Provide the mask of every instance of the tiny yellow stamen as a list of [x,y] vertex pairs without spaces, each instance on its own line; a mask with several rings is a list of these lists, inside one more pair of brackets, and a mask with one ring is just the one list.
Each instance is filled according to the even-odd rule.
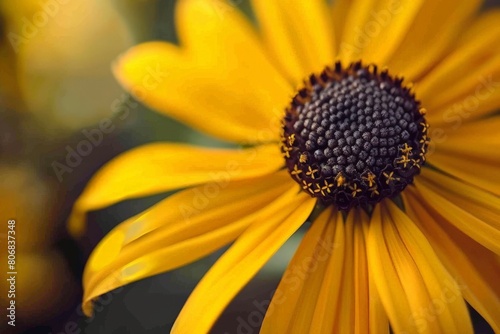
[[413,148],[406,143],[405,143],[403,148],[400,148],[400,149],[403,154],[407,154],[411,153],[411,152]]
[[282,152],[282,155],[287,158],[290,158],[290,151],[292,151],[292,148],[286,147],[287,146],[282,146],[282,148],[284,152]]
[[386,179],[386,184],[388,184],[393,181],[398,181],[399,179],[400,178],[394,177],[394,172],[387,173],[385,172],[382,174],[385,176],[387,180]]
[[419,169],[421,169],[420,161],[421,163],[420,159],[412,159],[412,163],[413,163],[412,167],[417,167]]
[[290,173],[293,175],[297,176],[303,172],[302,170],[298,169],[298,167],[296,163],[294,166],[294,170]]
[[310,178],[314,179],[316,178],[315,173],[319,172],[318,171],[318,169],[312,169],[311,166],[308,166],[308,172],[306,172],[306,175],[312,177]]
[[335,179],[337,183],[337,187],[341,187],[343,184],[344,186],[344,184],[346,180],[344,176],[343,176],[341,172],[339,173],[338,174]]
[[409,156],[405,155],[401,157],[400,160],[397,161],[398,164],[403,164],[403,167],[406,168],[409,162],[410,164],[411,160],[407,157]]
[[430,139],[426,136],[428,135],[424,135],[422,139],[419,142],[425,146],[429,144],[430,143]]
[[305,190],[310,190],[310,188],[312,184],[313,183],[308,183],[304,180],[301,182],[303,183],[303,187],[301,187]]
[[423,128],[422,131],[423,133],[427,132],[428,128],[429,128],[429,124],[427,123],[422,123],[424,122],[420,123],[420,126],[421,124]]
[[357,194],[363,190],[359,189],[357,184],[355,182],[353,187],[352,185],[350,188],[352,191],[352,196],[355,197],[356,197]]
[[306,163],[307,161],[307,155],[303,153],[302,153],[299,158],[299,162],[302,163]]
[[370,188],[369,189],[370,193],[371,192],[370,196],[373,197],[379,195],[379,193],[377,189],[377,186]]
[[334,184],[328,183],[325,179],[324,184],[324,186],[322,188],[322,194],[324,194],[325,189],[327,193],[331,193],[331,188],[334,187]]
[[372,187],[375,181],[376,177],[372,172],[369,172],[367,176],[365,177],[363,177],[361,178],[369,183],[369,187]]

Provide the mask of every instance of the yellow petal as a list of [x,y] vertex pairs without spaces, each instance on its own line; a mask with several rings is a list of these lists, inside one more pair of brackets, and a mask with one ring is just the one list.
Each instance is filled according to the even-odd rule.
[[391,324],[395,332],[413,332],[446,333],[451,332],[472,333],[472,327],[465,303],[462,298],[456,298],[452,300],[445,299],[444,291],[451,290],[460,295],[455,282],[441,263],[423,234],[405,214],[390,201],[385,201],[376,207],[370,226],[370,232],[368,236],[368,264]]
[[337,45],[336,49],[340,51],[340,46],[342,43],[342,37],[345,29],[347,28],[345,24],[346,17],[349,11],[351,4],[351,0],[334,0],[331,5],[332,11],[332,19],[334,27],[335,36],[335,40]]
[[369,19],[370,10],[371,10],[376,6],[377,0],[368,0],[364,1],[360,0],[355,0],[350,3],[343,19],[345,23],[340,42],[339,56],[342,61],[348,63],[359,59],[364,47],[366,43],[366,39],[363,39],[363,30],[364,26]]
[[407,80],[414,81],[443,57],[443,56],[462,31],[467,21],[473,17],[481,5],[481,0],[443,0],[439,1],[426,1],[415,18],[405,37],[387,64],[393,73],[404,75]]
[[[467,301],[487,320],[495,332],[500,332],[500,286],[497,281],[500,270],[500,258],[482,246],[447,222],[434,210],[428,206],[425,199],[418,194],[413,187],[409,187],[403,194],[406,211],[412,220],[416,223],[426,236],[442,262],[457,281],[457,285]],[[447,292],[447,298],[461,298],[457,295]]]
[[[319,285],[313,285],[306,281],[302,293],[302,299],[307,298],[311,293],[316,294],[315,300],[311,300],[311,312],[303,327],[297,322],[298,332],[323,333],[338,332],[340,327],[351,333],[349,329],[354,327],[354,313],[353,270],[353,245],[352,214],[348,219],[348,226],[344,226],[344,220],[341,214],[332,210],[331,217],[327,223],[325,232],[319,243],[322,248],[326,244],[331,246],[326,249],[329,256],[324,262],[322,278]],[[294,320],[299,315],[308,314],[300,301],[296,307]],[[361,301],[368,301],[368,295],[363,295]],[[317,277],[320,272],[312,274]]]
[[124,222],[111,231],[100,243],[93,252],[87,264],[84,275],[84,308],[90,313],[92,300],[111,290],[140,279],[173,269],[201,258],[234,240],[248,226],[259,219],[262,211],[277,198],[282,197],[281,201],[292,200],[296,195],[296,184],[290,180],[288,173],[284,171],[276,174],[250,180],[236,181],[226,184],[208,184],[177,193],[162,201],[146,211]]
[[498,23],[500,16],[500,10],[488,12],[476,20],[472,27],[468,29],[457,45],[444,60],[416,85],[416,89],[418,97],[429,111],[428,120],[435,126],[443,127],[454,126],[460,119],[477,118],[487,113],[496,111],[500,106],[500,95],[498,78],[500,74],[500,27]]
[[388,321],[374,286],[370,284],[367,264],[364,231],[368,224],[368,216],[360,211],[351,211],[346,222],[336,210],[328,208],[313,223],[290,263],[275,293],[267,312],[260,333],[267,333],[368,333],[387,332],[389,328]]
[[[272,333],[302,333],[310,331],[311,321],[314,313],[319,313],[332,298],[336,301],[340,293],[344,248],[344,231],[342,217],[335,210],[326,209],[312,224],[287,268],[268,308],[261,330],[261,334]],[[333,322],[332,317],[319,317],[320,324],[316,324],[318,330],[322,327],[327,330],[332,328]],[[330,286],[327,295],[320,295],[323,280]],[[332,261],[336,261],[337,271],[327,269]]]
[[112,160],[97,172],[75,204],[69,220],[69,228],[71,233],[76,236],[81,235],[85,229],[85,214],[89,211],[102,208],[126,199],[136,198],[208,182],[223,183],[232,180],[239,180],[269,174],[280,168],[283,163],[277,145],[265,145],[260,147],[243,150],[213,149],[201,148],[182,144],[157,143],[145,145],[129,151]]
[[[499,48],[494,55],[490,56],[483,54],[473,55],[480,59],[475,63],[471,60],[461,68],[451,72],[460,74],[458,77],[448,74],[443,75],[444,78],[455,78],[452,84],[434,89],[427,96],[419,94],[419,90],[417,90],[417,97],[422,96],[423,105],[429,110],[428,117],[429,122],[437,127],[449,127],[455,125],[457,122],[471,119],[475,119],[492,114],[497,111],[500,106],[500,95],[499,91],[500,83],[497,78],[500,76],[500,63]],[[441,92],[436,95],[436,91]],[[500,43],[500,37],[499,41],[494,43]]]
[[326,2],[322,0],[310,0],[306,1],[298,0],[252,0],[252,4],[257,16],[259,25],[263,34],[263,38],[275,59],[276,63],[281,65],[286,74],[296,84],[313,72],[319,72],[327,65],[333,64],[335,55],[334,45],[335,47],[333,27]]
[[462,182],[458,182],[448,177],[441,177],[436,173],[425,171],[424,177],[420,177],[415,180],[415,184],[421,196],[425,198],[429,206],[435,209],[442,218],[479,243],[497,254],[500,254],[500,245],[497,240],[500,240],[500,200],[498,197]]
[[488,118],[472,122],[468,122],[462,125],[457,124],[456,129],[451,128],[445,129],[437,129],[431,128],[431,137],[434,130],[434,132],[429,149],[428,158],[430,164],[464,181],[489,191],[500,196],[500,179],[498,176],[498,166],[500,166],[500,155],[496,152],[500,152],[500,117],[494,117]]
[[388,58],[394,54],[410,28],[421,8],[425,2],[424,0],[404,0],[400,1],[386,0],[374,0],[370,1],[360,0],[353,1],[345,20],[346,27],[343,31],[343,36],[340,48],[341,59],[345,61],[350,62],[360,59],[369,63],[375,63],[379,65],[386,65]]
[[488,192],[441,173],[427,168],[425,168],[422,172],[416,183],[422,182],[425,183],[438,192],[438,193],[451,200],[460,207],[465,208],[469,208],[473,206],[473,214],[481,219],[494,221],[495,220],[500,220],[500,199],[496,196]]
[[167,43],[157,42],[146,43],[133,48],[119,58],[114,67],[115,75],[125,88],[150,107],[179,120],[199,130],[222,139],[238,142],[253,143],[266,142],[279,139],[279,129],[281,117],[293,91],[293,87],[285,80],[269,61],[253,28],[236,8],[221,0],[181,0],[177,6],[176,19],[182,48]]
[[[172,333],[207,333],[215,321],[226,306],[243,287],[285,242],[302,224],[307,219],[315,204],[315,200],[304,193],[300,193],[293,200],[280,198],[277,202],[273,203],[273,207],[259,217],[259,222],[252,225],[246,230],[208,272],[196,287],[183,308],[172,329]],[[193,315],[200,315],[194,322]]]
[[354,314],[354,333],[388,333],[389,325],[389,321],[380,299],[378,292],[375,285],[373,276],[369,271],[368,265],[366,240],[369,229],[369,218],[364,211],[359,210],[357,217],[353,220],[354,234],[354,294],[354,303],[355,307]]

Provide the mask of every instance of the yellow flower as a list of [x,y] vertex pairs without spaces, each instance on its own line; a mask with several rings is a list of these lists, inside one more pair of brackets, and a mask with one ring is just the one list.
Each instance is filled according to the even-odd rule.
[[[22,110],[34,116],[40,128],[48,129],[52,136],[94,124],[109,115],[114,110],[112,104],[123,92],[117,84],[109,70],[109,63],[117,53],[133,45],[133,39],[124,19],[119,16],[110,1],[82,0],[21,0],[17,1],[1,1],[0,12],[4,15],[5,49],[15,55],[16,65],[14,73],[19,84],[18,90],[24,104]],[[104,41],[101,37],[112,30],[114,38]],[[0,64],[3,57],[0,43]],[[2,89],[3,74],[0,84]]]
[[388,332],[389,325],[395,333],[471,333],[472,327],[465,300],[484,317],[497,333],[500,329],[500,290],[496,280],[500,269],[500,179],[497,172],[500,165],[500,119],[495,112],[500,105],[500,31],[498,10],[477,16],[481,1],[397,1],[339,0],[328,6],[327,1],[251,0],[259,28],[253,27],[232,2],[212,0],[180,0],[175,15],[181,46],[156,41],[139,45],[122,56],[113,69],[124,87],[149,106],[210,135],[250,147],[239,150],[203,148],[171,143],[153,143],[127,152],[100,169],[78,201],[70,219],[70,229],[76,235],[84,233],[85,213],[124,200],[172,190],[180,191],[113,229],[96,248],[84,273],[84,310],[90,315],[92,300],[112,289],[189,263],[235,241],[198,284],[181,312],[173,328],[174,333],[206,333],[229,302],[310,215],[315,207],[323,209],[305,236],[274,295],[262,325],[262,333],[317,333]]

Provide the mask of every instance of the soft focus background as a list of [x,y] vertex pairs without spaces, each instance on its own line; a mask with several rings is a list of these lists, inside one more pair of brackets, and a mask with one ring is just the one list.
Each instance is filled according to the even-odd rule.
[[[184,268],[135,283],[101,297],[97,302],[94,318],[85,318],[80,308],[82,271],[87,257],[103,235],[120,222],[168,195],[166,194],[120,204],[89,215],[90,232],[82,240],[71,240],[65,229],[65,221],[75,200],[93,173],[106,162],[123,151],[151,141],[179,141],[211,146],[223,144],[193,131],[182,125],[159,115],[136,102],[116,84],[109,67],[116,57],[134,44],[150,40],[176,41],[173,19],[174,0],[0,0],[0,310],[0,333],[50,333],[54,334],[103,333],[167,333],[182,305],[197,282],[221,253],[215,254]],[[266,305],[304,230],[297,233],[233,302],[214,328],[213,333],[256,333]],[[7,220],[16,219],[17,262],[16,303],[16,328],[8,327],[5,315],[8,288],[6,283],[7,249],[6,244]],[[110,132],[100,134],[85,157],[71,158],[73,152],[101,122],[111,122]],[[489,327],[476,315],[477,333],[491,333]],[[247,0],[237,0],[232,3],[249,15],[250,11]],[[490,0],[486,6],[499,6],[500,0]]]

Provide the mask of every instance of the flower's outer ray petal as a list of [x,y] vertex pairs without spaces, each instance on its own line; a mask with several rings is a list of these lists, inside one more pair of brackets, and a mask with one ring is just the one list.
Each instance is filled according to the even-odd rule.
[[425,170],[421,177],[415,180],[415,184],[419,192],[427,201],[428,205],[438,211],[440,216],[445,220],[482,245],[500,256],[500,245],[498,241],[500,238],[500,201],[499,197],[475,187],[448,177],[439,176],[437,173]]
[[[247,226],[252,219],[252,214],[291,188],[297,186],[291,181],[287,172],[282,171],[277,173],[258,178],[239,181],[206,184],[179,192],[163,200],[144,212],[127,220],[108,233],[100,243],[88,262],[84,276],[86,290],[91,289],[103,279],[114,271],[143,256],[164,248],[211,232],[224,227],[230,223],[241,222],[241,227]],[[176,257],[183,263],[193,261],[184,256]],[[166,267],[173,266],[169,263],[164,262]],[[121,240],[121,245],[116,244],[116,240]]]
[[359,211],[352,211],[345,224],[342,215],[331,208],[327,208],[312,225],[290,263],[275,293],[267,312],[260,332],[264,334],[269,333],[312,333],[325,334],[341,332],[370,333],[387,333],[389,328],[388,321],[374,286],[370,286],[366,256],[365,237],[368,221],[367,215]]
[[437,126],[455,125],[458,118],[477,118],[491,112],[497,111],[500,106],[500,26],[498,22],[500,18],[500,10],[488,12],[478,19],[471,28],[467,30],[457,45],[443,61],[437,66],[424,78],[416,86],[418,97],[429,112],[427,117],[430,123]]
[[138,99],[152,108],[179,120],[201,131],[216,137],[235,142],[256,143],[279,139],[279,127],[282,114],[293,92],[293,87],[270,62],[253,27],[236,8],[221,0],[181,0],[178,5],[176,19],[180,37],[181,47],[162,42],[145,43],[131,49],[118,59],[114,66],[115,75],[124,87]]
[[[260,216],[259,222],[252,224],[235,242],[208,272],[199,283],[184,306],[172,329],[172,333],[207,333],[215,321],[226,306],[243,287],[285,242],[303,223],[312,211],[316,201],[304,193],[299,193],[295,199],[283,202],[280,208],[276,207]],[[192,314],[201,315],[193,322]]]
[[[456,71],[463,75],[454,81],[454,84],[446,88],[434,90],[428,98],[429,103],[425,103],[425,96],[422,98],[423,104],[429,112],[427,119],[435,126],[446,127],[455,124],[461,120],[476,119],[497,112],[500,107],[500,82],[498,79],[500,76],[500,47],[492,57],[481,56],[482,59],[476,64],[467,64],[468,72],[463,69]],[[437,91],[441,92],[438,94],[434,93]]]
[[[338,241],[338,254],[333,256],[342,264],[343,260],[344,238],[342,219],[335,210],[329,208],[324,211],[314,222],[302,241],[293,258],[287,268],[268,308],[261,330],[261,334],[272,333],[287,333],[308,332],[317,297],[323,299],[328,297],[320,295],[320,290],[329,262],[333,260],[331,255]],[[330,296],[337,295],[340,291],[340,270],[335,277],[328,275],[331,280],[332,288],[329,292]]]
[[334,27],[335,36],[335,40],[337,45],[336,49],[340,52],[340,47],[342,43],[342,38],[344,31],[346,27],[345,22],[352,0],[336,0],[332,2],[332,19]]
[[[301,293],[302,299],[308,298],[314,288],[314,294],[318,296],[315,301],[311,301],[310,310],[306,311],[301,302],[296,306],[295,315],[292,321],[296,319],[299,314],[309,313],[306,320],[302,315],[302,323],[295,322],[295,327],[292,322],[290,329],[297,327],[298,329],[297,333],[303,332],[318,333],[330,333],[335,332],[334,328],[344,324],[346,332],[349,332],[348,328],[353,326],[353,323],[339,324],[339,317],[342,309],[349,314],[353,313],[353,304],[349,301],[351,308],[348,304],[342,305],[345,295],[352,292],[352,282],[353,274],[349,271],[353,264],[348,262],[352,259],[352,239],[347,238],[352,235],[351,231],[346,230],[344,224],[344,220],[341,214],[333,211],[329,220],[326,226],[326,232],[322,237],[320,241],[320,246],[329,245],[324,249],[327,251],[328,257],[321,263],[324,267],[321,283],[315,286],[310,286],[309,279],[305,284]],[[344,291],[346,285],[351,287],[350,291]],[[320,276],[319,272],[311,274],[314,276]],[[345,279],[352,280],[345,283]],[[306,261],[303,257],[300,261]],[[364,298],[369,297],[365,295]]]
[[[354,214],[351,213],[346,219],[343,239],[338,240],[343,243],[344,251],[343,261],[335,263],[330,262],[327,269],[328,273],[321,287],[320,294],[325,296],[318,301],[315,311],[315,317],[311,320],[310,331],[313,333],[319,330],[323,333],[328,333],[344,331],[350,333],[354,333],[354,282],[353,263],[354,259],[353,238],[354,229],[353,231]],[[333,296],[328,294],[330,287],[332,289],[330,277],[340,282],[340,290]],[[334,326],[329,328],[331,321],[324,318],[328,317],[328,305],[330,308],[330,316],[335,315]],[[338,225],[343,223],[340,214],[337,220]],[[315,323],[312,321],[318,321],[322,317],[324,321]],[[332,271],[337,271],[337,274],[333,274]],[[338,293],[338,298],[331,298],[337,295]],[[368,294],[363,297],[368,299]],[[340,269],[340,263],[342,263],[342,269]]]
[[[260,216],[266,212],[275,210],[296,197],[297,188],[285,171],[278,174],[256,179],[232,182],[208,194],[206,185],[186,190],[167,198],[143,213],[124,222],[111,231],[98,245],[88,261],[83,278],[85,290],[84,299],[84,309],[90,313],[92,300],[111,290],[138,280],[179,267],[207,255],[234,240],[251,224],[259,220]],[[273,204],[276,198],[280,199]]]
[[411,314],[411,309],[408,301],[405,297],[405,292],[397,270],[392,262],[390,253],[388,247],[385,243],[384,230],[384,225],[388,225],[382,218],[382,214],[381,205],[377,205],[373,213],[370,223],[370,228],[367,237],[367,254],[369,271],[388,316],[394,329],[398,331],[411,328],[412,324],[408,315]]
[[370,12],[377,4],[377,0],[369,0],[365,1],[359,0],[354,0],[350,2],[349,6],[344,14],[344,27],[340,40],[339,57],[342,62],[349,63],[359,59],[365,44],[360,41],[364,25],[368,22],[369,18]]
[[201,148],[182,144],[158,143],[145,145],[127,152],[112,160],[97,172],[75,204],[69,220],[69,227],[71,234],[78,236],[85,232],[85,214],[89,211],[102,208],[126,199],[135,198],[209,182],[223,182],[227,179],[238,180],[269,174],[279,169],[283,163],[279,150],[276,145],[264,145],[259,147],[242,150],[216,149]]
[[347,16],[345,24],[350,29],[345,29],[341,40],[340,49],[341,60],[351,62],[362,58],[364,62],[386,65],[389,57],[394,54],[408,31],[425,2],[424,0],[403,0],[399,1],[387,0],[380,0],[372,1],[367,6],[367,1],[361,0],[353,1]]
[[407,80],[411,81],[415,80],[435,64],[449,49],[451,45],[462,31],[465,25],[476,13],[480,7],[482,2],[481,0],[443,0],[439,1],[426,1],[413,21],[413,23],[404,39],[400,44],[397,50],[389,60],[387,64],[392,73],[398,73],[404,76]]
[[[367,246],[368,264],[381,298],[395,332],[409,332],[446,333],[451,332],[472,333],[472,327],[465,302],[462,298],[440,301],[443,292],[452,289],[457,290],[456,284],[450,285],[454,281],[442,264],[425,237],[412,221],[396,205],[389,201],[385,201],[376,207],[371,223]],[[432,312],[433,318],[427,318],[428,312]]]
[[309,75],[320,71],[327,65],[331,65],[335,59],[334,40],[334,32],[330,14],[325,0],[276,0],[272,1],[266,0],[252,0],[252,4],[257,16],[259,25],[263,33],[263,37],[276,61],[276,63],[281,65],[291,80],[296,84]]
[[[409,187],[403,194],[406,211],[410,217],[424,233],[439,257],[441,261],[456,280],[461,292],[465,298],[488,322],[495,332],[500,332],[500,286],[498,282],[498,274],[500,270],[500,258],[448,223],[426,204],[426,199],[419,194],[413,187]],[[454,294],[447,291],[443,295],[445,299],[461,298],[460,294]]]
[[[367,263],[368,267],[369,283],[370,299],[369,301],[370,313],[369,317],[370,329],[369,333],[381,333],[386,334],[390,333],[389,328],[390,328],[388,316],[381,299],[380,294],[378,290],[375,282],[374,275],[369,269],[369,265],[368,254],[367,256]],[[368,241],[368,233],[369,229],[365,227],[365,240]],[[368,245],[365,245],[367,253],[368,251]]]
[[368,269],[368,265],[366,241],[369,230],[369,216],[363,211],[359,209],[357,218],[353,220],[354,232],[354,279],[355,291],[354,300],[355,307],[354,316],[354,333],[389,333],[389,321],[382,304],[372,276]]
[[500,165],[500,133],[500,117],[495,116],[488,118],[462,124],[457,124],[456,129],[450,128],[430,128],[431,142],[428,155],[428,159],[430,164],[466,182],[482,188],[500,196],[500,179],[498,176],[498,168]]

